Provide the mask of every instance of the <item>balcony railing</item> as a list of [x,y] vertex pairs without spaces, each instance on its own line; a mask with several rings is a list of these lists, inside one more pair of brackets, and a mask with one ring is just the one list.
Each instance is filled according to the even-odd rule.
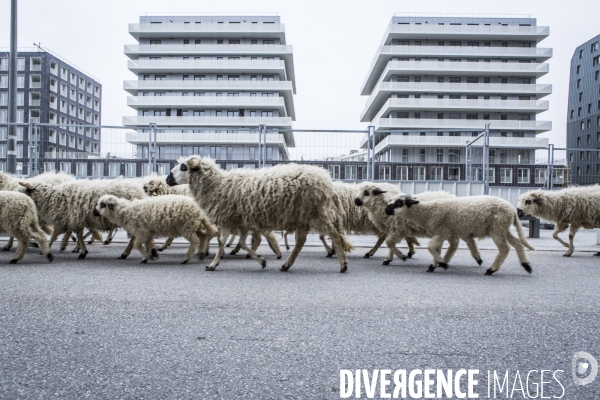
[[123,89],[133,94],[139,90],[175,90],[179,89],[194,90],[226,90],[230,89],[247,90],[289,91],[293,90],[291,81],[257,81],[247,80],[227,81],[205,80],[192,80],[188,81],[178,80],[165,80],[161,81],[149,80],[130,80],[124,82]]
[[182,60],[130,60],[128,63],[128,69],[135,73],[147,72],[166,72],[170,73],[179,72],[187,72],[242,73],[259,72],[265,74],[278,74],[282,80],[287,80],[286,75],[285,64],[283,60]]
[[221,37],[234,37],[279,38],[282,44],[285,44],[285,25],[281,23],[258,23],[254,24],[250,23],[209,23],[205,22],[199,23],[168,23],[141,23],[129,24],[129,32],[134,38],[138,39],[141,37],[165,38],[178,37],[208,37],[212,34],[217,34]]
[[283,54],[291,54],[293,50],[292,45],[236,45],[232,44],[222,45],[202,45],[188,44],[184,45],[168,44],[159,44],[157,45],[125,45],[124,50],[125,54],[129,56],[134,55],[159,55],[164,54],[175,55],[192,55],[249,54],[255,55],[266,54],[272,55]]
[[439,131],[446,129],[460,130],[461,129],[469,130],[479,128],[483,131],[485,124],[489,123],[491,130],[503,130],[534,131],[539,133],[548,131],[552,129],[552,122],[548,121],[529,121],[507,120],[477,120],[455,119],[443,119],[445,120],[431,119],[397,118],[381,118],[376,121],[376,129],[378,130],[429,129]]
[[134,116],[132,117],[123,117],[123,125],[128,126],[141,126],[146,127],[151,123],[155,123],[160,126],[176,126],[185,127],[206,126],[225,127],[229,126],[234,127],[257,127],[262,124],[269,126],[280,127],[291,127],[293,121],[288,117],[228,117],[224,116],[220,117],[180,117],[172,116],[168,117],[146,116]]
[[448,39],[456,39],[461,38],[468,39],[485,38],[499,40],[533,40],[540,41],[549,35],[549,27],[545,26],[527,26],[471,25],[443,25],[425,24],[421,25],[411,24],[397,24],[391,23],[388,28],[384,38],[387,45],[394,38]]
[[285,103],[283,97],[263,97],[237,96],[235,97],[227,96],[138,96],[136,97],[128,97],[127,104],[134,109],[146,107],[152,108],[161,107],[190,107],[194,108],[205,107],[246,108],[259,108],[263,107],[276,108],[285,114]]

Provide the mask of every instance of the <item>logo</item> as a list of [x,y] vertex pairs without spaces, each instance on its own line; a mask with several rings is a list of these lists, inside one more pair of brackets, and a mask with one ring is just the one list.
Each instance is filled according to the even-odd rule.
[[576,385],[583,386],[588,384],[592,382],[596,377],[598,373],[598,365],[597,361],[591,354],[582,351],[574,354],[572,361],[572,370],[573,380]]

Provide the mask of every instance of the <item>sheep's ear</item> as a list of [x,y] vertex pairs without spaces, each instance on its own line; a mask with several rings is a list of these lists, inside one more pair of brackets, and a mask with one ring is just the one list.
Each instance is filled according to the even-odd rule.
[[373,192],[374,195],[378,195],[383,193],[387,193],[387,191],[380,190],[378,189],[374,189]]
[[114,204],[108,203],[107,205],[109,210],[114,211]]
[[410,208],[412,205],[419,204],[419,201],[411,198],[409,198],[404,201],[404,202],[407,208]]
[[187,165],[192,169],[197,168],[200,162],[200,160],[198,157],[194,157],[189,160],[188,159]]
[[24,187],[32,189],[31,188],[31,187],[29,183],[23,182],[20,181],[19,184],[20,185]]

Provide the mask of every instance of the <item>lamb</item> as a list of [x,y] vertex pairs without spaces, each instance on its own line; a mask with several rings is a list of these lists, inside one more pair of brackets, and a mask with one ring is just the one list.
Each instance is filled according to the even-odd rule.
[[[307,234],[311,230],[330,236],[337,253],[341,272],[347,272],[347,260],[345,253],[353,248],[344,235],[340,216],[342,212],[341,204],[337,201],[330,176],[323,169],[306,165],[289,164],[256,170],[240,170],[226,171],[220,170],[212,159],[193,156],[181,160],[172,170],[166,181],[170,186],[189,183],[191,192],[200,206],[207,214],[210,220],[220,228],[225,238],[230,233],[239,231],[241,247],[265,268],[267,262],[245,244],[245,239],[249,231],[296,230],[296,245],[288,258],[282,266],[281,271],[289,270],[306,241]],[[225,240],[219,240],[219,249],[213,261],[206,269],[213,270],[217,267],[224,252]]]
[[[50,241],[50,247],[59,235],[70,230],[76,234],[81,248],[79,258],[84,260],[88,252],[82,233],[85,228],[103,231],[118,228],[105,218],[95,218],[92,213],[97,201],[102,195],[111,194],[132,200],[146,197],[141,187],[121,179],[113,180],[80,180],[72,182],[66,182],[60,185],[52,186],[44,182],[21,182],[22,190],[32,198],[37,207],[41,219],[53,225],[54,229]],[[126,258],[131,250],[133,239],[121,257]]]
[[[443,241],[455,237],[462,239],[466,241],[491,235],[499,251],[491,267],[486,271],[485,275],[490,275],[498,271],[509,252],[509,244],[515,248],[522,266],[528,273],[532,272],[524,247],[534,250],[525,237],[515,209],[509,202],[500,198],[491,196],[477,196],[457,198],[449,198],[426,201],[420,201],[411,195],[405,195],[390,202],[386,208],[386,214],[406,219],[411,223],[423,229],[431,238],[428,249],[434,258],[434,262],[443,267],[447,267],[446,261],[440,257],[439,247]],[[514,237],[509,230],[511,225],[515,226],[519,238]]]
[[111,195],[104,195],[98,199],[94,212],[95,217],[103,216],[112,223],[122,227],[130,233],[135,239],[134,246],[143,256],[142,263],[147,263],[148,259],[152,258],[152,246],[153,238],[157,236],[177,237],[184,236],[191,244],[181,264],[186,264],[199,248],[200,259],[205,255],[209,239],[218,233],[216,229],[209,221],[204,213],[191,197],[175,195],[154,196],[140,200],[131,201]]
[[[567,257],[571,256],[574,250],[574,236],[580,228],[590,229],[600,227],[600,187],[595,185],[590,187],[580,187],[563,189],[559,191],[532,190],[520,196],[518,208],[519,216],[530,215],[557,223],[552,237],[568,249],[564,256]],[[563,241],[558,235],[569,227],[569,244]],[[600,252],[596,252],[594,256],[600,256]]]
[[189,189],[189,185],[185,184],[170,187],[172,186],[167,185],[165,179],[151,178],[143,187],[148,196],[159,196],[168,194],[179,195],[191,196],[191,193]]
[[0,231],[7,232],[12,236],[16,237],[19,241],[16,253],[9,263],[13,264],[23,259],[31,237],[38,242],[43,255],[47,257],[49,261],[53,261],[53,255],[51,254],[45,234],[39,226],[37,212],[34,202],[24,194],[12,191],[2,191],[0,194]]

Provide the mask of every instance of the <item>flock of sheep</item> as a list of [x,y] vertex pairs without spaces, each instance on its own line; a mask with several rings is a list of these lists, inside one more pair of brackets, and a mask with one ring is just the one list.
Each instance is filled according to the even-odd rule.
[[[221,170],[212,159],[194,156],[179,160],[166,179],[155,176],[127,179],[122,177],[110,180],[78,180],[67,174],[50,172],[26,180],[0,173],[0,230],[11,236],[4,250],[11,250],[15,236],[19,244],[11,263],[20,261],[32,239],[38,243],[42,254],[52,261],[51,246],[62,233],[60,251],[65,250],[71,237],[75,234],[80,260],[88,254],[85,238],[92,236],[88,243],[102,239],[101,231],[109,232],[104,244],[109,244],[118,228],[125,229],[132,238],[120,258],[127,258],[134,247],[143,255],[142,264],[153,259],[177,237],[183,237],[190,243],[182,263],[186,263],[197,253],[201,259],[209,254],[209,240],[217,236],[218,249],[207,270],[215,270],[226,249],[238,235],[240,237],[232,255],[243,249],[264,268],[267,261],[256,252],[263,235],[278,259],[283,255],[273,231],[283,231],[288,250],[287,234],[295,234],[295,245],[280,270],[286,271],[293,265],[310,232],[318,233],[326,249],[328,257],[337,256],[341,272],[347,272],[347,253],[354,248],[346,234],[375,234],[378,239],[374,247],[365,254],[363,258],[371,258],[385,241],[389,251],[383,264],[389,265],[395,256],[403,261],[413,256],[419,238],[430,238],[428,248],[433,258],[427,272],[433,272],[438,267],[447,268],[462,238],[478,265],[482,262],[475,240],[491,236],[499,252],[485,275],[491,275],[499,269],[508,255],[510,246],[514,247],[523,268],[528,272],[532,271],[524,248],[533,249],[524,236],[518,215],[532,215],[557,223],[553,237],[569,248],[565,256],[573,253],[573,239],[578,228],[600,228],[600,187],[572,188],[554,192],[538,190],[520,196],[518,210],[506,201],[492,196],[475,196],[459,198],[446,192],[427,192],[412,196],[400,192],[397,186],[387,183],[364,182],[359,184],[333,182],[327,172],[321,168],[305,165],[290,164],[255,170]],[[569,243],[565,243],[556,235],[570,226]],[[404,255],[396,246],[404,239],[408,243],[408,254]],[[164,245],[157,249],[153,243],[156,237],[166,237]],[[442,257],[441,250],[445,240],[450,244]],[[249,234],[253,238],[249,247],[246,241]],[[516,236],[511,233],[510,227],[516,228]]]

